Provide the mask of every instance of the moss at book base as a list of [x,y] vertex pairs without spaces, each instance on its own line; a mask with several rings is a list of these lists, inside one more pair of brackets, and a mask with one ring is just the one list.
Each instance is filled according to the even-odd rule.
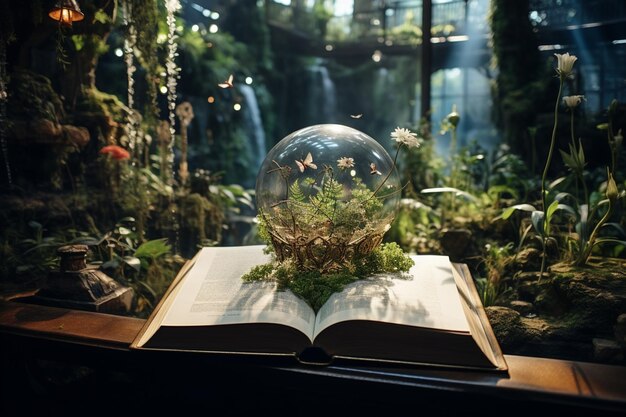
[[370,254],[354,260],[342,269],[332,273],[323,273],[317,270],[301,271],[290,261],[279,262],[275,260],[269,263],[256,266],[241,278],[245,281],[275,281],[278,285],[278,290],[289,289],[295,294],[303,299],[317,312],[333,293],[341,291],[345,285],[378,273],[386,273],[407,272],[414,264],[413,260],[407,255],[402,250],[396,243],[386,243],[373,250]]

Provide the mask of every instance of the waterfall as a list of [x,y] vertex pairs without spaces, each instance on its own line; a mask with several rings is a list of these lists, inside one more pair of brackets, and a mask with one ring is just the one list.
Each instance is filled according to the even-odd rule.
[[311,82],[309,94],[309,106],[307,110],[307,115],[319,115],[324,119],[316,121],[320,123],[327,123],[334,122],[337,117],[337,108],[336,91],[334,83],[330,77],[328,69],[319,60],[309,68]]
[[252,87],[248,85],[239,85],[238,88],[245,99],[245,104],[243,107],[243,112],[246,134],[253,139],[251,150],[254,166],[252,168],[255,178],[257,172],[266,156],[266,141],[264,129],[260,112],[256,96]]

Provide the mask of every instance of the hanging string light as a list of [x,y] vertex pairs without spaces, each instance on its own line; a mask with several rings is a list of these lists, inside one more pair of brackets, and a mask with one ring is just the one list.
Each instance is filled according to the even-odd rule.
[[168,27],[167,44],[166,70],[167,76],[167,85],[168,117],[170,125],[170,132],[171,138],[169,144],[169,170],[170,180],[173,181],[174,173],[174,159],[175,127],[176,115],[175,111],[176,107],[176,97],[177,81],[180,69],[176,64],[175,59],[178,54],[176,41],[177,37],[176,30],[176,23],[174,13],[180,9],[181,5],[179,0],[166,0],[165,5],[167,12],[167,23]]
[[181,7],[180,0],[165,0],[165,5],[167,13],[167,23],[168,27],[167,44],[166,70],[167,78],[167,91],[168,113],[170,139],[168,145],[168,151],[167,156],[169,184],[172,189],[170,200],[172,228],[174,232],[173,243],[174,252],[178,254],[179,230],[179,225],[176,206],[173,202],[174,193],[173,189],[174,181],[174,154],[176,109],[176,96],[177,80],[179,77],[180,68],[176,65],[175,58],[178,56],[176,39],[177,39],[175,14]]
[[84,15],[81,11],[76,0],[58,0],[52,10],[49,13],[49,17],[57,21],[62,25],[67,26],[72,26],[72,22],[80,21],[84,19]]
[[127,143],[133,157],[133,165],[135,161],[136,150],[138,132],[137,131],[137,113],[134,108],[134,74],[136,71],[136,67],[134,63],[134,49],[136,44],[137,36],[136,29],[130,20],[131,10],[128,10],[131,6],[128,1],[122,2],[123,22],[127,29],[127,35],[125,36],[123,49],[125,62],[127,71],[127,103],[129,110],[127,116],[127,121],[126,125],[129,143]]

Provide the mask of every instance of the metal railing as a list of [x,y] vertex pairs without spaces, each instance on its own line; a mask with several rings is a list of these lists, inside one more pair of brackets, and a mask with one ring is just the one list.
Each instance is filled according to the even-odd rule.
[[[327,42],[348,42],[373,40],[406,43],[421,43],[422,33],[421,27],[422,13],[422,1],[371,1],[369,8],[355,9],[352,14],[339,16],[307,5],[307,2],[299,1],[283,2],[279,3],[273,0],[266,0],[267,20],[274,24],[317,40]],[[467,0],[456,0],[445,3],[433,4],[433,17],[432,26],[435,36],[439,33],[446,35],[465,32],[469,24],[474,30],[479,29],[487,32],[486,11],[488,1]]]
[[618,22],[622,22],[626,23],[626,0],[530,0],[530,17],[532,24],[540,28],[561,29],[570,26],[581,26],[600,23]]

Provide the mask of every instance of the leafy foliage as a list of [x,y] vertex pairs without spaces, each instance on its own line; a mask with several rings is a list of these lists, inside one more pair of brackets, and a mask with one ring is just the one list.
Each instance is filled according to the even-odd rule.
[[241,278],[248,282],[257,281],[265,281],[276,282],[279,290],[289,290],[306,301],[316,311],[324,304],[333,293],[340,291],[348,284],[357,280],[366,278],[374,274],[383,273],[394,273],[407,272],[414,264],[413,260],[405,254],[400,246],[395,243],[388,243],[380,246],[366,256],[354,260],[338,271],[329,273],[323,273],[317,270],[305,271],[300,270],[293,262],[281,262],[273,261],[269,263],[255,266]]

